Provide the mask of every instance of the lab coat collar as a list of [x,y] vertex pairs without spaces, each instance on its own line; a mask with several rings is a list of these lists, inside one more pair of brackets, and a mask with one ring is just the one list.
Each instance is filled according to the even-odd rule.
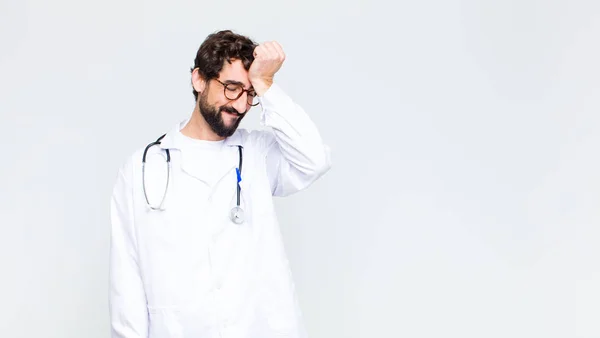
[[[178,139],[177,135],[180,131],[186,124],[189,120],[189,118],[179,123],[173,128],[169,131],[161,141],[160,147],[163,149],[176,149],[180,150],[180,145],[177,141]],[[228,146],[243,146],[242,141],[241,134],[238,128],[233,135],[229,137],[224,140],[224,144]]]
[[[239,165],[236,157],[232,157],[232,160],[220,160],[211,166],[203,165],[198,166],[194,161],[190,161],[186,154],[181,153],[178,157],[180,162],[181,169],[189,175],[194,177],[210,186],[214,186],[224,177],[232,172],[235,173],[234,169]],[[189,119],[179,123],[165,135],[161,142],[160,146],[162,149],[177,150],[181,151],[181,140],[180,131],[187,123]],[[225,139],[224,145],[229,146],[242,146],[242,139],[241,134],[238,129],[232,136]],[[237,150],[231,153],[237,154]],[[229,156],[222,153],[221,156]]]

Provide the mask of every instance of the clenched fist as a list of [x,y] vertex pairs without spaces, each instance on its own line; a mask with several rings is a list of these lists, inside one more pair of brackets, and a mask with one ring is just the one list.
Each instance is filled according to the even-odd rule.
[[257,46],[254,51],[254,56],[255,58],[249,69],[249,79],[257,94],[261,96],[269,89],[273,82],[274,75],[281,67],[285,59],[285,55],[280,44],[274,41],[270,42],[266,42]]

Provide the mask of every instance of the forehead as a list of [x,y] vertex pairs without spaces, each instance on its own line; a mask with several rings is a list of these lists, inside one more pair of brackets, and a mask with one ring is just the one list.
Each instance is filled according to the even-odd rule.
[[228,80],[240,82],[244,84],[244,87],[250,87],[250,82],[248,76],[248,71],[244,67],[242,61],[237,59],[233,59],[230,64],[226,59],[224,62],[223,68],[219,74],[219,81],[226,81]]

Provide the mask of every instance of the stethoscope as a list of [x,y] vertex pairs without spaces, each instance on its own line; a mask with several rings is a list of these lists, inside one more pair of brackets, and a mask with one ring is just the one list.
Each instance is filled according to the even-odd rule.
[[[160,145],[162,140],[166,134],[164,134],[155,141],[147,145],[143,153],[142,164],[142,185],[145,198],[148,205],[152,210],[158,210],[162,211],[165,210],[163,206],[169,187],[171,168],[171,158],[169,149],[165,149],[166,154],[167,172],[167,179],[161,202],[158,206],[153,206],[149,201],[146,189],[145,176],[146,155],[150,148],[156,145]],[[237,194],[236,205],[231,210],[229,215],[232,222],[239,224],[244,223],[244,211],[240,206],[240,198],[241,188],[240,186],[243,160],[242,150],[242,146],[238,144],[239,156],[239,165],[236,169],[237,179]]]

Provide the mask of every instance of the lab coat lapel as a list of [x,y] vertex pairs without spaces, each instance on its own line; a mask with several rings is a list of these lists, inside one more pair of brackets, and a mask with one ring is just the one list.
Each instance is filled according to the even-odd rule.
[[240,134],[237,130],[232,136],[228,137],[225,141],[222,149],[218,157],[217,163],[214,164],[213,168],[215,168],[214,175],[214,183],[212,184],[217,184],[219,181],[227,176],[231,176],[235,182],[236,177],[235,170],[239,165],[239,153],[238,146],[241,146],[241,138]]

